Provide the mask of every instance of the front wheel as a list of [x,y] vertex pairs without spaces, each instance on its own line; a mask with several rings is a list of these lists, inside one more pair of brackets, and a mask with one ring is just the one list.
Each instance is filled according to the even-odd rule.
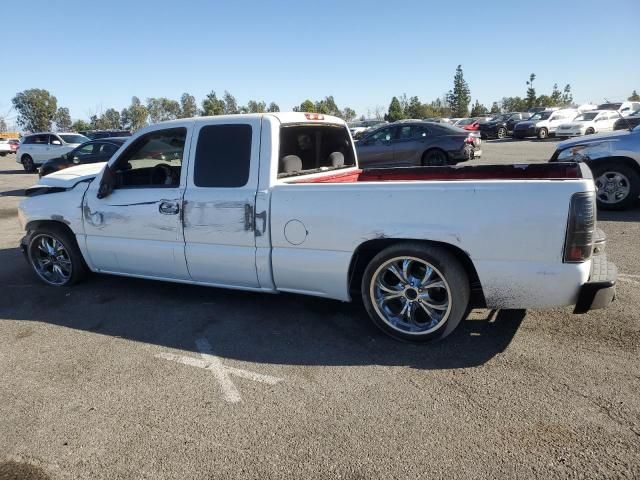
[[506,137],[508,133],[506,128],[502,127],[500,127],[497,132],[497,137],[498,139],[502,139]]
[[537,137],[540,139],[546,139],[548,136],[548,131],[547,129],[543,127],[538,131]]
[[419,243],[400,243],[384,250],[374,257],[365,270],[362,282],[362,295],[365,307],[374,324],[389,336],[401,340],[420,343],[443,338],[450,334],[458,325],[467,311],[470,293],[469,280],[465,270],[458,260],[450,252],[443,248]]
[[50,286],[69,286],[83,279],[87,273],[87,267],[74,237],[61,227],[47,226],[37,230],[31,234],[27,246],[27,256],[34,272],[39,279]]
[[640,194],[640,175],[633,169],[626,165],[618,163],[614,163],[610,165],[604,165],[593,168],[593,174],[595,179],[596,193],[596,199],[598,207],[607,210],[622,210],[630,207]]
[[585,135],[590,135],[595,133],[595,130],[591,127],[586,130]]

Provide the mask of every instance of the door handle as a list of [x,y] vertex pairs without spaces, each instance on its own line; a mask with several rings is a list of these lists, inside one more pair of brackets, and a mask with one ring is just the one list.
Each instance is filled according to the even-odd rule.
[[159,213],[166,215],[177,215],[180,211],[180,206],[176,201],[172,201],[162,200],[159,205]]

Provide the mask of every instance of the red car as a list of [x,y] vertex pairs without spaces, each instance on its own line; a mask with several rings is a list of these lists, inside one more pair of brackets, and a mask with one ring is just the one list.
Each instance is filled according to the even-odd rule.
[[20,142],[19,140],[15,139],[11,139],[9,140],[9,144],[12,153],[16,153],[18,149]]
[[457,127],[469,131],[478,131],[479,129],[479,122],[477,119],[473,118],[468,118],[460,120],[453,125]]

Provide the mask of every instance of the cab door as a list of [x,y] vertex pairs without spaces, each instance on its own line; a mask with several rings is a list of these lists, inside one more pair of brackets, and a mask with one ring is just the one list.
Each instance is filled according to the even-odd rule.
[[246,119],[240,117],[221,120],[204,119],[196,121],[184,202],[184,235],[186,260],[191,280],[225,287],[260,288],[256,265],[256,235],[263,234],[267,227],[267,209],[256,217],[255,210],[260,158],[261,119],[257,117]]
[[182,224],[182,202],[186,181],[186,170],[182,163],[189,153],[193,121],[173,122],[170,127],[161,124],[148,128],[117,157],[112,160],[100,176],[89,185],[83,204],[83,220],[85,229],[87,250],[92,264],[98,271],[156,278],[188,280],[189,276],[186,265]]

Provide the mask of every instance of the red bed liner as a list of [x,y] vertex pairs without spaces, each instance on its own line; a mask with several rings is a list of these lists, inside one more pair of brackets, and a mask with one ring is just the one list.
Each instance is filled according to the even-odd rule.
[[359,170],[294,181],[293,183],[345,183],[387,181],[420,181],[431,180],[435,181],[476,180],[562,179],[577,179],[584,178],[580,163],[542,163],[540,164],[503,165],[473,165],[434,167],[409,167]]

